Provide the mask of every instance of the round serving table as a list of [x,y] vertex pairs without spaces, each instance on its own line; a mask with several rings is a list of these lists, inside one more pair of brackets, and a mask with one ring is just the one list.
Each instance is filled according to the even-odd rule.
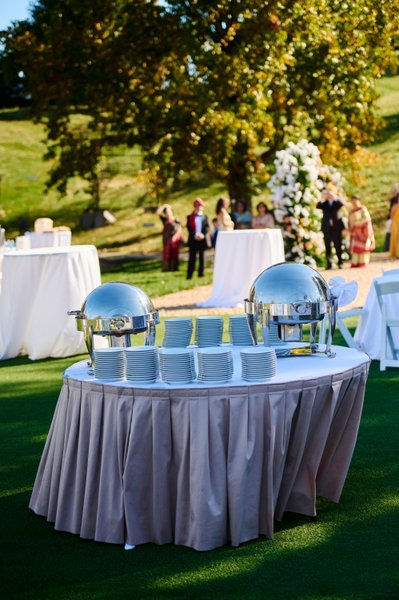
[[93,289],[101,284],[101,276],[97,248],[91,245],[70,246],[11,251],[3,255],[3,270],[0,300],[0,359],[9,359],[25,353],[33,360],[49,357],[64,357],[86,352],[86,347],[82,333],[77,331],[75,319],[67,314],[70,310],[79,310],[87,296]]
[[230,542],[234,546],[263,534],[273,538],[273,521],[289,511],[311,516],[316,515],[316,496],[321,495],[338,502],[342,491],[357,437],[369,364],[368,356],[354,349],[335,347],[336,358],[330,359],[323,355],[278,359],[277,374],[269,383],[249,385],[240,378],[239,349],[234,348],[234,376],[231,384],[208,387],[200,383],[184,386],[171,386],[160,382],[151,386],[133,386],[126,382],[104,385],[88,374],[85,360],[75,364],[64,372],[64,381],[33,489],[29,508],[55,523],[55,529],[103,542],[134,545],[152,542],[159,544],[175,543],[206,551]]

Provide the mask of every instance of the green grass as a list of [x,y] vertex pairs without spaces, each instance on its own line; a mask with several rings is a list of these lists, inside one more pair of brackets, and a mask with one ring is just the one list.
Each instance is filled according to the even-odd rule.
[[[74,179],[66,196],[59,198],[55,191],[44,193],[44,185],[50,165],[41,159],[45,150],[43,127],[27,120],[25,111],[0,111],[0,207],[5,213],[0,219],[10,239],[18,233],[18,219],[25,214],[32,223],[37,217],[48,216],[54,219],[55,225],[67,225],[73,229],[74,243],[94,243],[100,250],[119,251],[126,253],[156,253],[161,249],[160,222],[155,213],[157,202],[151,197],[140,173],[140,151],[136,148],[127,151],[123,148],[114,149],[107,158],[105,178],[102,193],[101,208],[110,210],[118,218],[115,224],[89,231],[82,231],[79,227],[80,218],[88,202],[82,182]],[[355,177],[342,165],[342,170],[348,180],[347,191],[359,193],[371,211],[376,231],[377,249],[382,249],[387,208],[387,195],[392,184],[399,179],[399,76],[384,77],[377,85],[381,95],[378,106],[379,113],[385,120],[385,126],[381,131],[375,144],[368,148],[367,160],[361,161],[360,168]],[[199,195],[206,201],[206,210],[209,215],[213,214],[217,198],[226,191],[223,185],[199,176],[186,179],[178,188],[169,192],[168,200],[185,226],[185,217],[191,211],[193,198]],[[267,197],[265,189],[262,194]]]
[[196,271],[191,280],[186,280],[186,272],[187,268],[186,263],[181,263],[179,271],[175,272],[162,272],[160,259],[142,259],[102,261],[102,283],[107,283],[113,281],[120,281],[134,285],[144,290],[150,298],[154,298],[175,292],[190,289],[195,285],[206,285],[212,283],[212,272],[211,263],[207,260],[204,277],[198,278]]
[[[2,593],[6,598],[53,600],[123,599],[127,598],[149,600],[188,598],[254,599],[299,600],[372,600],[395,599],[399,597],[399,552],[397,538],[399,527],[398,405],[397,368],[381,372],[376,362],[372,362],[358,441],[340,504],[318,499],[318,519],[314,524],[302,516],[288,514],[277,524],[274,541],[263,538],[232,548],[228,546],[204,553],[173,545],[159,546],[148,544],[126,553],[122,547],[85,541],[76,536],[55,531],[52,525],[28,510],[30,493],[61,385],[61,372],[81,357],[36,361],[20,358],[2,362],[0,369],[1,484],[0,503],[1,524],[0,563]],[[337,332],[335,342],[341,341]]]

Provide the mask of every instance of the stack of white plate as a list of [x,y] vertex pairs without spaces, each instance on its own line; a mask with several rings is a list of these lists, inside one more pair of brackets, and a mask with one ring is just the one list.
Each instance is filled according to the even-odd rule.
[[230,339],[233,345],[246,346],[252,346],[252,340],[249,328],[247,319],[245,315],[234,315],[229,317],[229,331]]
[[187,347],[190,343],[193,326],[191,318],[171,318],[164,321],[165,327],[165,332],[162,344],[163,347]]
[[264,344],[268,346],[272,346],[277,344],[282,345],[280,344],[285,343],[280,340],[278,329],[278,325],[274,323],[269,323],[269,330],[268,339],[266,339],[267,330],[266,328],[262,328],[262,335],[264,342]]
[[275,351],[277,357],[289,356],[290,352],[290,348],[289,343],[279,338],[278,325],[270,322],[269,327],[269,342],[266,346],[271,346]]
[[153,346],[137,346],[125,348],[126,366],[126,379],[138,383],[155,383],[158,375],[158,362],[157,349]]
[[194,354],[192,349],[184,348],[160,348],[158,352],[159,358],[160,372],[162,380],[170,384],[174,383],[179,384],[191,383],[195,377]]
[[94,375],[98,379],[110,381],[117,381],[125,378],[125,356],[123,347],[109,347],[105,348],[99,348],[95,349]]
[[271,347],[275,350],[277,358],[278,357],[285,357],[290,355],[291,349],[290,345],[286,342],[280,342],[280,344],[278,345],[274,345]]
[[223,336],[223,317],[213,316],[198,316],[196,319],[196,331],[195,340],[198,347],[212,347],[221,345]]
[[233,358],[231,349],[216,347],[211,348],[206,348],[198,349],[197,355],[198,357],[198,380],[204,382],[215,384],[228,382],[232,378],[233,372]]
[[242,378],[247,381],[255,382],[260,381],[264,381],[273,377],[276,373],[276,367],[277,363],[276,354],[274,348],[259,346],[249,348],[245,348],[240,351],[242,371]]

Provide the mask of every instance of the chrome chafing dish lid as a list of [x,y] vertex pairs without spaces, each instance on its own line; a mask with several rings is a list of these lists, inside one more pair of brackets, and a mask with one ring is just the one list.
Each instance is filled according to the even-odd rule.
[[137,287],[123,282],[110,282],[97,287],[88,295],[82,306],[81,310],[68,312],[72,315],[75,315],[78,329],[84,331],[87,327],[94,333],[120,335],[128,333],[138,333],[146,330],[148,323],[159,324],[159,313],[155,310],[151,301],[144,291]]
[[250,290],[248,298],[244,300],[245,312],[249,315],[253,315],[260,323],[264,322],[266,315],[269,320],[282,324],[307,323],[322,320],[327,313],[333,301],[330,289],[321,275],[313,268],[303,264],[295,263],[280,263],[270,267],[262,272],[254,282]]

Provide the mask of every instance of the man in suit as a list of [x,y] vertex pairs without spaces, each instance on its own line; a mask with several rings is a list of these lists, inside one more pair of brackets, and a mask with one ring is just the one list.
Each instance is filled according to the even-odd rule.
[[197,253],[199,258],[198,273],[198,277],[203,277],[204,271],[204,253],[208,246],[207,243],[207,237],[210,227],[208,218],[204,213],[204,201],[200,198],[196,198],[193,203],[194,209],[192,213],[187,218],[189,256],[187,274],[187,279],[191,279],[195,268]]
[[332,268],[331,258],[332,246],[333,243],[335,249],[338,261],[338,267],[343,268],[342,253],[342,233],[345,228],[344,222],[339,215],[339,211],[343,207],[343,203],[338,199],[335,198],[331,190],[328,189],[323,192],[322,200],[318,202],[317,207],[322,210],[322,221],[321,228],[324,238],[327,262],[327,270]]

